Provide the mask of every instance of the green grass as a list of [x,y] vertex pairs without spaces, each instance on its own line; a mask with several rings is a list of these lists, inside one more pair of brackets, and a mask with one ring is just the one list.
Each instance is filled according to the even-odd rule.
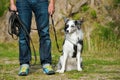
[[[0,43],[0,62],[0,80],[29,80],[49,80],[57,80],[54,78],[57,78],[59,80],[67,80],[71,79],[74,80],[78,80],[82,79],[89,80],[97,79],[100,80],[104,78],[106,79],[104,80],[111,79],[116,80],[120,78],[118,74],[120,74],[120,60],[119,55],[120,57],[119,50],[115,49],[116,51],[117,52],[112,51],[108,51],[113,48],[112,47],[106,48],[102,48],[104,49],[100,51],[94,50],[96,51],[89,51],[85,48],[82,54],[83,60],[83,66],[84,68],[82,72],[79,72],[75,70],[73,71],[63,73],[65,74],[60,74],[56,73],[56,74],[52,76],[48,76],[44,74],[43,73],[41,67],[40,69],[39,58],[38,47],[38,42],[35,41],[35,40],[39,38],[35,38],[34,42],[35,47],[37,51],[38,61],[37,59],[37,64],[33,66],[32,67],[30,71],[30,75],[26,77],[20,77],[16,74],[18,74],[19,65],[18,56],[18,45],[16,40],[13,45],[13,43]],[[61,54],[61,53],[58,52],[56,46],[53,33],[51,31],[52,47],[52,53],[53,63],[54,67],[56,65]],[[60,48],[62,48],[63,35],[60,34],[64,34],[63,33],[57,32],[57,34],[58,36],[62,35],[60,36],[62,37],[58,37],[58,43],[59,41]]]
[[87,5],[83,5],[81,8],[82,11],[85,12],[89,9],[89,6]]
[[11,43],[5,43],[7,44],[3,43],[0,43],[0,58],[6,57],[7,58],[14,58],[18,56],[18,46],[15,42],[15,44]]
[[9,3],[8,4],[9,0],[1,0],[0,3],[0,17],[3,16],[4,12],[8,9]]
[[95,10],[91,10],[91,14],[90,12],[92,18],[94,19],[97,18],[97,14]]
[[[83,68],[84,68],[82,72],[79,72],[75,70],[74,71],[66,72],[63,74],[56,73],[56,74],[52,76],[48,76],[44,74],[43,74],[42,70],[40,66],[38,46],[38,41],[35,41],[39,38],[37,36],[33,36],[37,34],[38,33],[31,35],[34,37],[32,37],[37,53],[37,58],[38,56],[37,63],[37,64],[31,67],[30,74],[29,76],[25,77],[20,77],[18,76],[19,64],[18,56],[19,56],[18,50],[19,50],[17,41],[15,41],[12,43],[0,43],[0,80],[38,80],[57,80],[55,79],[62,80],[70,80],[68,79],[77,80],[83,79],[88,80],[100,80],[104,78],[105,78],[105,80],[114,79],[116,80],[120,78],[119,76],[120,72],[120,60],[119,55],[120,57],[119,50],[120,46],[117,44],[119,44],[119,40],[117,40],[115,41],[110,38],[110,40],[107,34],[109,34],[109,36],[113,36],[113,34],[108,32],[104,33],[100,33],[98,32],[100,31],[96,30],[96,36],[98,33],[99,37],[94,37],[94,35],[90,36],[92,37],[91,44],[92,42],[91,49],[92,50],[88,50],[87,46],[88,46],[86,38],[84,40],[84,46],[82,55],[83,61]],[[57,64],[58,60],[62,53],[59,53],[57,50],[55,41],[54,37],[54,33],[51,30],[53,29],[50,29],[51,34],[52,48],[52,56],[53,60],[52,61],[54,66]],[[62,49],[62,44],[64,39],[64,35],[63,33],[58,31],[57,34],[57,36],[61,36],[62,37],[58,37],[58,44],[60,45],[60,49]],[[107,28],[103,28],[103,25],[99,30],[103,31],[107,31]],[[107,36],[104,37],[106,38],[101,38],[101,34],[103,36],[103,34]],[[32,64],[34,61],[34,55],[33,57],[32,55],[33,59]],[[115,47],[110,47],[110,46],[114,46]],[[99,26],[98,24],[97,26]]]

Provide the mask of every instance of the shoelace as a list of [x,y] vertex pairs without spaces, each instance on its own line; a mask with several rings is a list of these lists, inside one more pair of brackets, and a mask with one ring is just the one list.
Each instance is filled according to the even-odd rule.
[[26,72],[27,68],[26,66],[23,66],[20,71],[21,72]]
[[52,71],[53,70],[51,66],[46,66],[45,68],[49,70],[50,71]]

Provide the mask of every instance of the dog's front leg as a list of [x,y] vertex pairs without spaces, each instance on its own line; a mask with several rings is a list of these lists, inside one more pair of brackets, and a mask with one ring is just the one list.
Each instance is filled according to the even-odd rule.
[[81,56],[80,58],[80,53],[81,52],[77,53],[77,67],[78,71],[82,71],[81,64],[81,58],[80,60]]
[[78,45],[77,56],[77,67],[78,71],[82,71],[81,65],[82,61],[81,56],[81,52],[82,46],[80,45]]
[[64,73],[66,64],[68,54],[67,56],[67,53],[64,53],[63,56],[63,61],[61,71],[60,69],[59,73]]

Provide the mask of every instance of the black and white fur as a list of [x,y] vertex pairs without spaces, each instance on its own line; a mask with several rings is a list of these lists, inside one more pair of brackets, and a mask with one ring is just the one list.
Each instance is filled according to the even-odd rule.
[[71,20],[67,18],[64,19],[65,23],[65,29],[64,27],[65,32],[65,40],[63,46],[63,53],[61,57],[60,55],[60,58],[57,67],[58,65],[58,70],[55,72],[64,73],[64,71],[76,70],[81,71],[82,71],[81,62],[82,64],[82,59],[81,54],[83,46],[83,33],[81,29],[81,25],[83,21],[81,20]]

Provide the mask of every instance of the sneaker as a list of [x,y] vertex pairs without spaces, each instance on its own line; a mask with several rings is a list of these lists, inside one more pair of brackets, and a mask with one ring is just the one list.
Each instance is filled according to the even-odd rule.
[[50,75],[55,74],[54,70],[53,70],[51,65],[50,64],[47,64],[43,65],[43,71],[45,74]]
[[29,65],[27,64],[22,64],[20,67],[20,69],[18,75],[21,76],[27,76],[29,73]]

